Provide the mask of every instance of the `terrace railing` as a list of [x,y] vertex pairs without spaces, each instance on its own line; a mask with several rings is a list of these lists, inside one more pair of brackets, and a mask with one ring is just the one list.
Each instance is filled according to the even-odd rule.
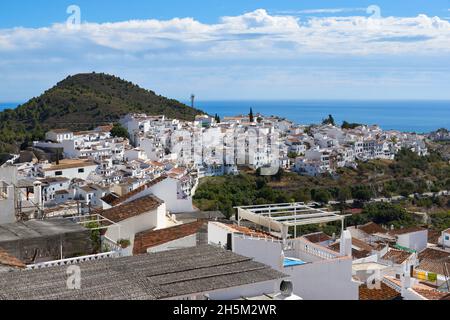
[[311,242],[303,238],[298,238],[300,239],[293,240],[291,245],[295,248],[306,253],[322,259],[328,260],[335,259],[340,257],[340,254],[322,246]]
[[29,265],[27,267],[28,270],[32,270],[53,267],[62,266],[66,266],[78,264],[85,262],[98,260],[111,258],[115,258],[119,257],[120,253],[116,251],[112,251],[110,252],[93,255],[84,256],[66,259],[52,261],[41,263]]

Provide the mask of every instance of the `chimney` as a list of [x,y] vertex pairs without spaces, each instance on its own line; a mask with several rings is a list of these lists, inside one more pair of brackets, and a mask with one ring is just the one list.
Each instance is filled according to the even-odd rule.
[[38,209],[38,217],[36,217],[40,220],[43,207],[42,192],[42,183],[39,181],[35,181],[33,185],[34,197],[34,202]]
[[60,163],[60,151],[58,148],[56,151],[56,165],[59,165]]
[[351,231],[345,230],[342,234],[340,244],[340,252],[341,256],[352,256],[352,236],[350,232]]

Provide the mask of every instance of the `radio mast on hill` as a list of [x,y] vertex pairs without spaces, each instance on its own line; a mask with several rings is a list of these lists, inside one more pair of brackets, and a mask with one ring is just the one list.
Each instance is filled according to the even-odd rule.
[[191,107],[194,108],[195,104],[195,94],[191,94]]

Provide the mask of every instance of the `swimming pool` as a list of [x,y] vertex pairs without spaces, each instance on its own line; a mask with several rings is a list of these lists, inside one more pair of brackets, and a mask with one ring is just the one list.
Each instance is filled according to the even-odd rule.
[[284,261],[284,267],[290,267],[302,265],[306,264],[307,263],[298,259],[290,258],[285,258]]

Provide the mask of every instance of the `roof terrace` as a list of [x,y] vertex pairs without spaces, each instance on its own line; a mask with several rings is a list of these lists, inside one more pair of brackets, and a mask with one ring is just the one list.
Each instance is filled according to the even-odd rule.
[[246,220],[268,229],[269,233],[275,234],[284,240],[288,239],[290,227],[294,229],[293,234],[294,238],[297,238],[297,226],[326,223],[336,221],[340,221],[344,230],[344,222],[346,215],[341,215],[336,212],[331,212],[323,208],[318,208],[302,203],[283,203],[281,204],[276,204],[249,206],[236,207],[238,214],[238,223],[240,224],[242,220]]

